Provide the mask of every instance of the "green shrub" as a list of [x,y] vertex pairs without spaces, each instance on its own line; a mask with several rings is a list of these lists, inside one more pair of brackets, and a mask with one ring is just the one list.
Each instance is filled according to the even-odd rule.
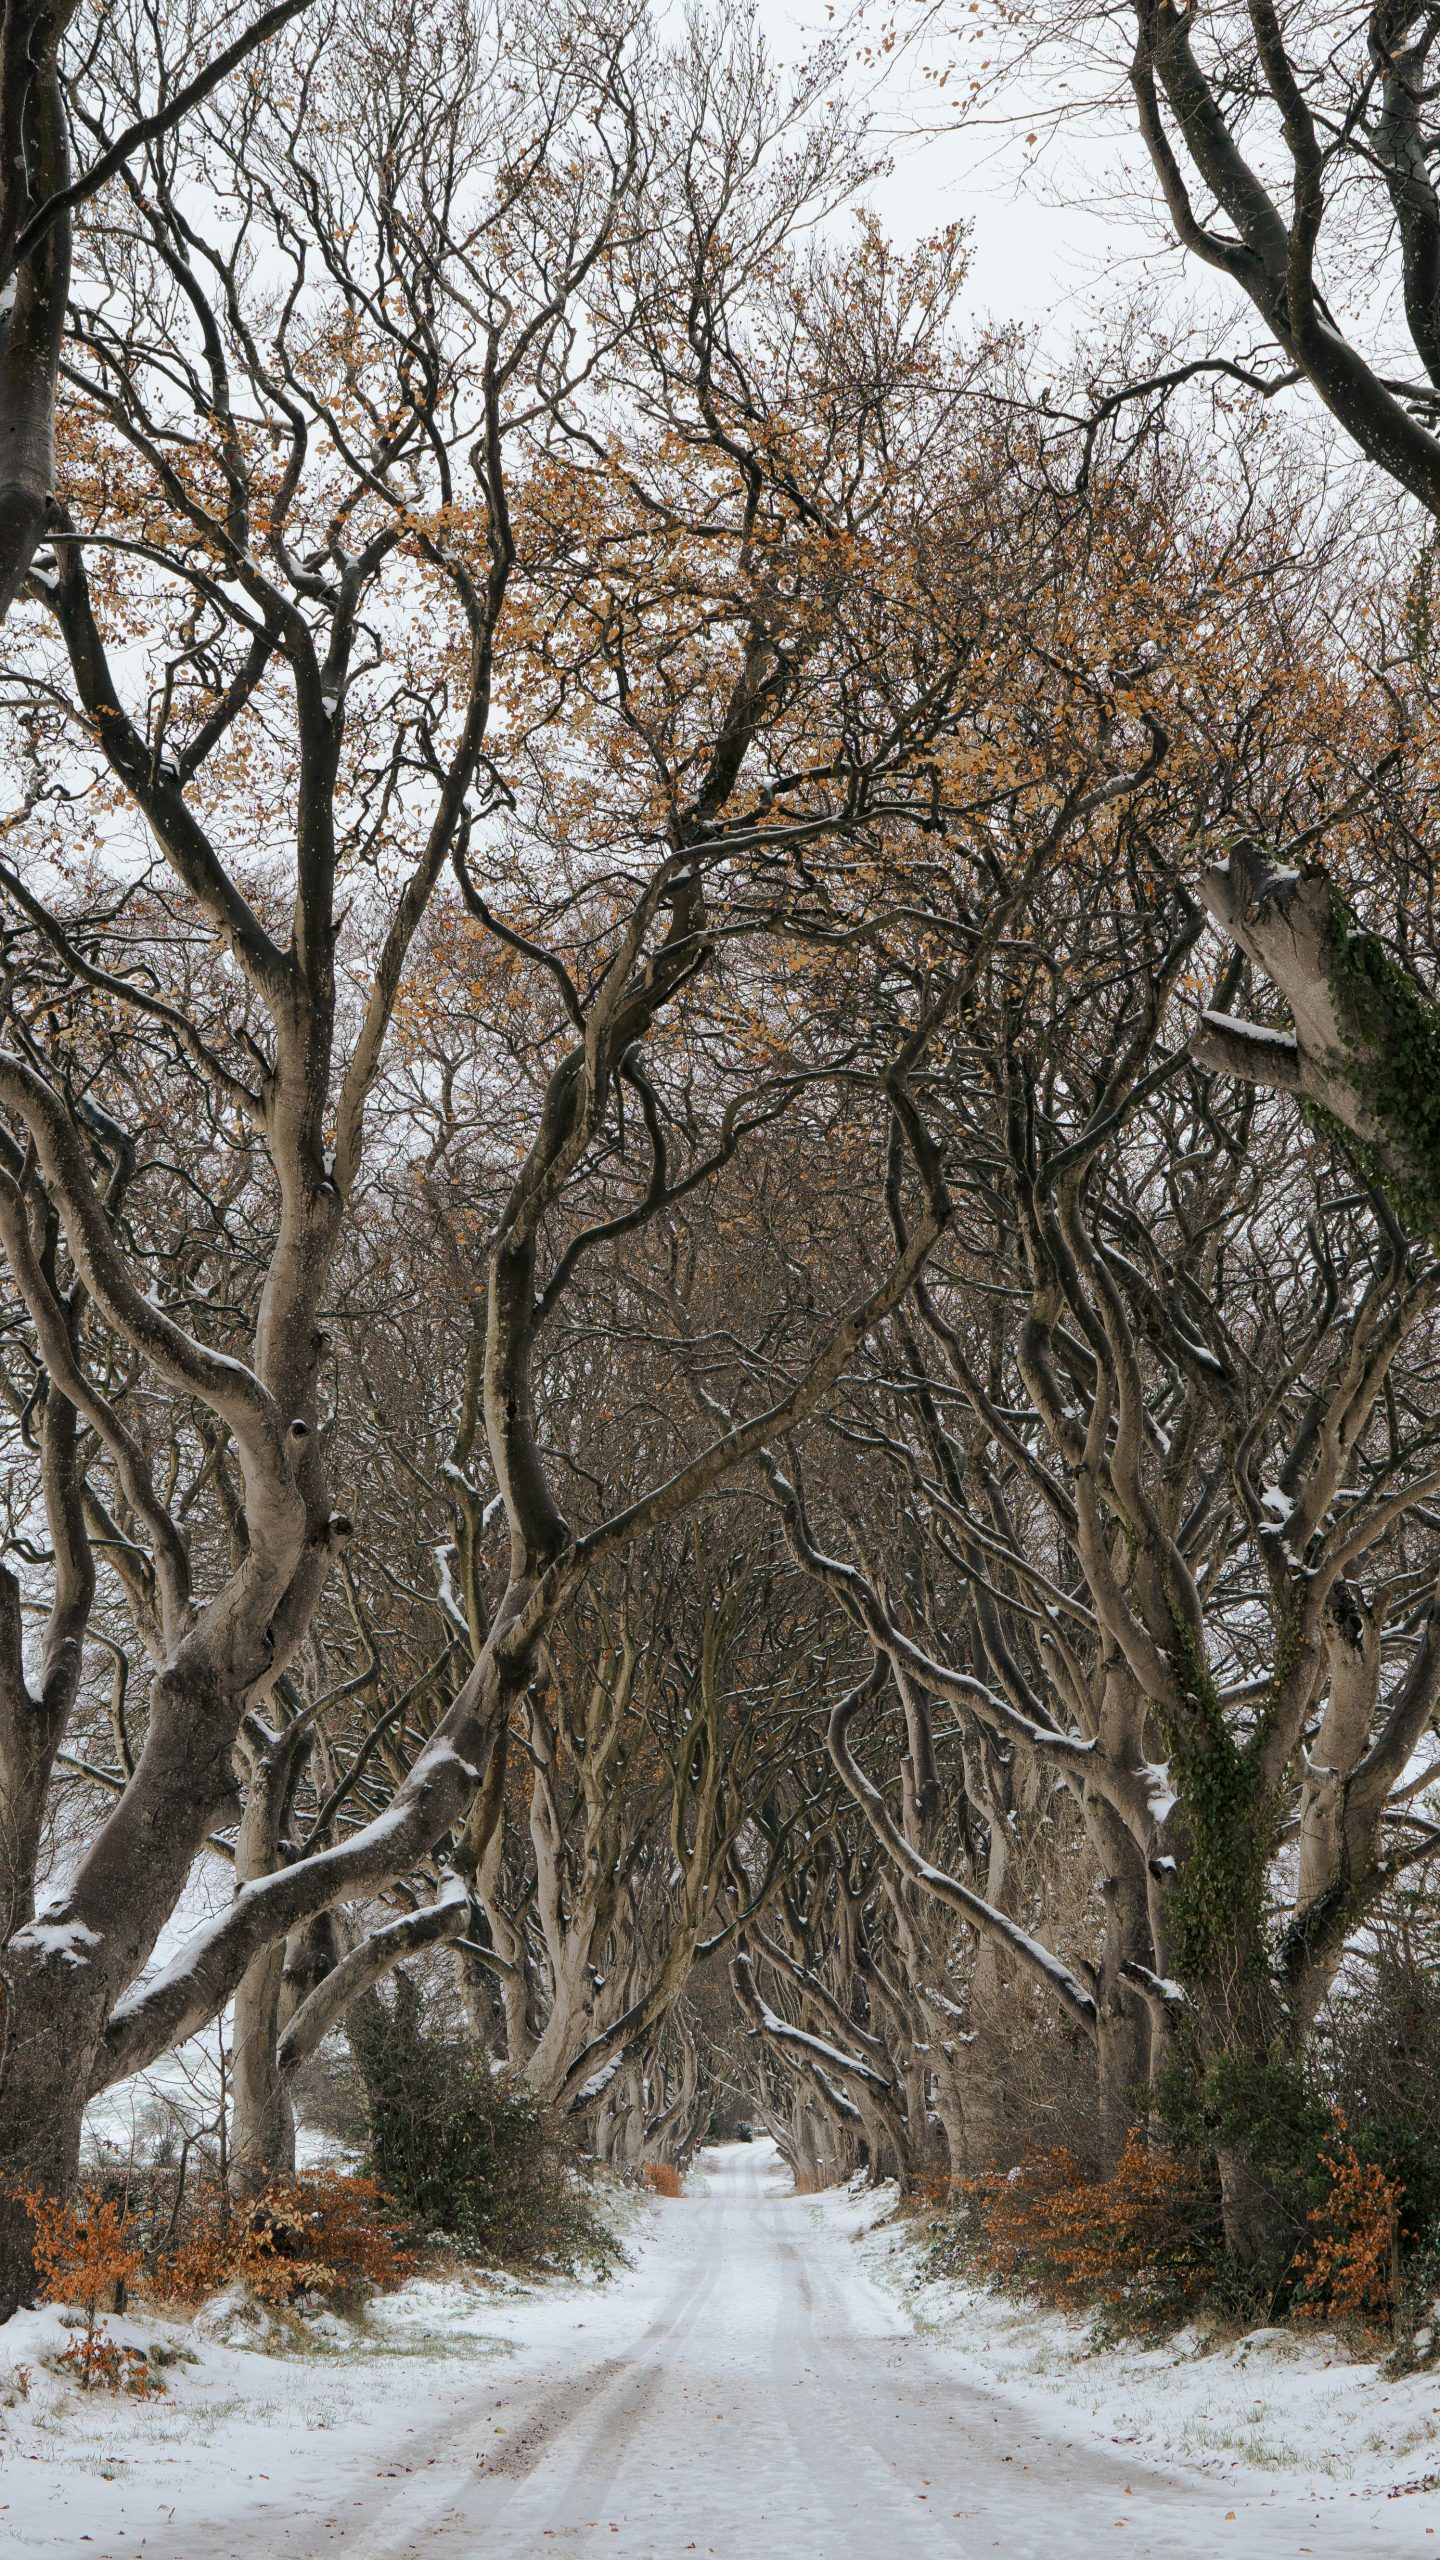
[[1261,2262],[1249,2267],[1227,2258],[1217,2272],[1216,2311],[1240,2317],[1274,2316],[1288,2309],[1300,2262],[1312,2238],[1310,2217],[1324,2202],[1332,2184],[1323,2156],[1335,2126],[1334,2113],[1309,2070],[1278,2051],[1266,2059],[1240,2050],[1202,2063],[1187,2036],[1178,2037],[1158,2091],[1158,2113],[1170,2142],[1202,2161],[1217,2181],[1222,2154],[1243,2155],[1254,2178],[1269,2195],[1274,2245]]
[[1431,1957],[1398,1938],[1380,1943],[1364,1981],[1332,2001],[1317,2040],[1317,2067],[1327,2093],[1341,2112],[1358,2151],[1399,2178],[1406,2192],[1400,2225],[1405,2248],[1433,2248],[1440,2240],[1440,2050],[1440,1976]]
[[612,2264],[619,2253],[583,2189],[573,2148],[559,2119],[513,2081],[492,2071],[490,2057],[469,2038],[455,2033],[427,2014],[417,1989],[402,1975],[389,2001],[374,1995],[352,2011],[348,2038],[366,2093],[368,2125],[367,2167],[397,2204],[424,2230],[492,2263],[565,2269]]

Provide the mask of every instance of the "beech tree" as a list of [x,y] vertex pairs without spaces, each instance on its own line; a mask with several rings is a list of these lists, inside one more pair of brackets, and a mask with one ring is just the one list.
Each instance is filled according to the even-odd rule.
[[[1213,338],[1166,348],[1137,371],[1124,364],[1094,394],[1101,416],[1134,404],[1143,415],[1176,386],[1205,376],[1264,400],[1297,385],[1313,393],[1398,505],[1394,531],[1415,553],[1414,630],[1425,632],[1440,484],[1439,145],[1428,109],[1440,31],[1430,8],[1389,0],[1351,10],[1312,0],[1282,13],[1267,0],[1228,0],[1202,13],[1169,0],[1135,0],[1119,13],[1060,0],[1017,36],[1038,94],[1062,121],[1082,112],[1112,119],[1117,94],[1126,98],[1175,242],[1219,279],[1226,320],[1244,310],[1260,322],[1260,343],[1218,352]],[[1381,859],[1390,894],[1358,904],[1323,832],[1301,836],[1201,851],[1211,915],[1261,967],[1288,1009],[1288,1024],[1205,1023],[1196,1052],[1224,1071],[1307,1096],[1350,1133],[1362,1166],[1385,1177],[1408,1219],[1437,1232],[1436,1129],[1426,1102],[1440,1059],[1440,1019],[1432,968],[1411,949],[1406,912],[1411,871],[1398,843]]]
[[[806,2176],[861,2160],[918,2180],[1004,2157],[1047,2042],[1109,2157],[1179,2063],[1219,2150],[1236,2254],[1273,2245],[1267,2181],[1231,2120],[1244,2079],[1293,2066],[1352,1932],[1428,1839],[1407,1769],[1437,1701],[1433,1263],[1386,1200],[1424,1200],[1428,1139],[1372,1086],[1415,972],[1374,959],[1376,827],[1424,835],[1423,652],[1378,666],[1297,569],[1327,537],[1247,434],[1230,451],[1094,420],[1077,470],[1065,387],[1038,401],[1017,346],[957,329],[964,244],[948,231],[899,256],[868,220],[835,235],[868,164],[824,52],[787,87],[747,21],[664,34],[630,6],[405,8],[380,24],[348,5],[273,32],[264,80],[235,56],[148,123],[143,55],[118,20],[96,20],[86,62],[135,131],[78,198],[56,494],[7,628],[0,1155],[7,1558],[0,1585],[6,2074],[0,2104],[0,2291],[26,2287],[21,2189],[72,2184],[86,2100],[230,2014],[235,2184],[256,2189],[292,2157],[294,2075],[397,1964],[454,1963],[472,2030],[611,2159],[676,2155],[695,2137],[709,2064],[695,1985],[729,1964],[768,2102]],[[1344,913],[1251,848],[1326,831],[1346,855]],[[1236,844],[1207,886],[1227,957],[1177,874],[1217,834]],[[219,1859],[234,1888],[194,1926],[192,1880]],[[1381,579],[1372,633],[1415,605]]]
[[758,1662],[742,1639],[751,1570],[743,1557],[721,1574],[700,1543],[686,1540],[666,1570],[658,1555],[639,1559],[644,1586],[595,1596],[593,1628],[559,1630],[516,1720],[514,1752],[523,1781],[525,1852],[508,1874],[500,1828],[483,1847],[476,1891],[495,1943],[532,1994],[507,2006],[507,2058],[542,2099],[568,2106],[592,2106],[634,2051],[647,2049],[679,2000],[699,1951],[716,1952],[734,1929],[723,1900],[736,1841],[778,1745],[770,1716],[743,1712],[744,1672],[763,1669],[770,1688],[777,1666],[760,1627]]
[[[12,606],[50,519],[55,495],[55,424],[60,390],[75,216],[147,142],[159,139],[308,4],[308,0],[277,0],[237,30],[232,19],[188,11],[163,31],[182,34],[181,71],[164,57],[154,17],[135,10],[125,31],[136,79],[147,78],[156,95],[151,105],[94,77],[95,57],[87,59],[88,15],[72,0],[7,0],[0,18],[0,128],[6,140],[0,159],[0,621]],[[75,168],[74,136],[78,130],[83,166]]]
[[[61,503],[17,619],[5,695],[23,783],[9,814],[4,1240],[13,1288],[13,1405],[45,1589],[5,1582],[8,2062],[1,2147],[7,2186],[69,2184],[86,2094],[139,2068],[243,1995],[259,2152],[273,2151],[285,1942],[315,1972],[312,1924],[457,1851],[494,1747],[558,1617],[630,1545],[665,1526],[825,1393],[925,1259],[947,1215],[943,1179],[906,1085],[951,1001],[856,1018],[796,971],[777,996],[760,958],[803,897],[940,826],[998,698],[991,625],[1000,591],[1043,577],[1047,498],[977,421],[992,351],[961,359],[949,323],[962,266],[951,238],[898,262],[872,234],[839,251],[805,245],[815,210],[853,186],[858,158],[820,63],[782,95],[749,31],[695,28],[672,56],[629,11],[586,15],[476,13],[439,43],[422,15],[288,30],[265,84],[235,78],[145,148],[85,222]],[[366,1134],[384,1109],[385,1159],[437,1184],[480,1127],[498,1132],[466,1254],[471,1338],[455,1378],[452,1476],[469,1668],[429,1672],[438,1715],[373,1818],[294,1853],[292,1780],[328,1698],[314,1649],[356,1519],[335,1494],[347,1450],[332,1312],[369,1199]],[[753,1416],[640,1438],[629,1467],[567,1514],[536,1417],[540,1344],[590,1260],[730,1168],[756,1124],[835,1075],[914,1161],[911,1233],[883,1265],[796,1299],[784,1382]],[[50,1802],[100,1594],[132,1612],[146,1672],[121,1783],[42,1877]],[[154,1951],[212,1834],[238,1858],[235,1898],[157,1972]],[[311,1983],[331,2011],[394,1957],[392,1937]],[[157,1261],[168,1183],[200,1233]],[[487,1520],[502,1531],[490,1589],[471,1565]],[[37,1669],[20,1645],[22,1607],[46,1612]],[[10,2221],[6,2292],[24,2284],[24,2234]],[[1024,888],[993,875],[987,933]]]
[[[361,373],[356,337],[387,204],[377,167],[400,124],[412,139],[395,177],[433,255],[455,264],[454,193],[429,186],[441,132],[408,119],[403,47],[387,64],[355,40],[290,65],[330,98],[352,141],[310,163],[334,317],[304,299],[305,248],[270,180],[304,114],[233,90],[125,180],[128,218],[96,226],[87,246],[94,282],[77,338],[89,363],[85,411],[51,559],[34,581],[62,654],[16,670],[15,699],[39,760],[48,700],[68,753],[91,738],[118,805],[142,821],[172,873],[184,945],[209,944],[224,956],[195,993],[105,942],[106,907],[41,898],[62,843],[5,884],[45,958],[173,1044],[218,1096],[218,1142],[258,1152],[269,1199],[245,1360],[157,1302],[120,1217],[147,1123],[95,1125],[14,1004],[4,1100],[26,1142],[9,1144],[6,1246],[47,1379],[41,1437],[57,1591],[38,1694],[10,1648],[7,1761],[16,1864],[10,1967],[9,2157],[55,2188],[70,2175],[83,2095],[115,1999],[144,1966],[206,1833],[233,1803],[235,1739],[296,1659],[348,1521],[331,1497],[321,1412],[322,1308],[362,1150],[364,1117],[409,946],[463,822],[488,722],[495,637],[510,568],[501,473],[511,402],[523,410],[575,286],[614,222],[620,187],[584,169],[554,228],[534,238],[540,282],[521,309],[493,305],[488,344],[459,377],[413,376],[416,278],[393,279]],[[434,453],[442,512],[457,428],[489,477],[478,544],[416,545],[453,647],[432,659],[416,709],[430,758],[423,798],[396,844],[389,915],[373,938],[370,999],[345,1023],[336,971],[337,875],[367,855],[366,752],[393,688],[370,694],[377,584],[400,564],[415,449]],[[41,1920],[28,1907],[45,1782],[73,1700],[95,1570],[77,1482],[81,1421],[112,1466],[141,1536],[137,1566],[152,1665],[146,1736],[125,1791]],[[206,1420],[232,1454],[239,1483],[238,1553],[206,1593],[175,1500],[158,1491],[148,1449],[97,1382],[80,1337],[82,1309],[108,1348]],[[632,106],[604,44],[585,72],[535,62],[540,119],[612,110],[622,178],[636,163]],[[228,152],[242,219],[202,242],[176,202],[186,155]],[[152,631],[166,673],[131,706],[107,636],[118,599],[86,562],[125,564],[119,632]],[[276,875],[253,857],[256,795],[295,847]],[[254,279],[253,242],[264,231],[292,282],[276,311]],[[454,106],[484,166],[486,107],[463,85]],[[515,207],[504,179],[474,207],[482,241]],[[408,770],[410,728],[392,726],[386,759],[393,793]],[[65,1269],[36,1256],[48,1220],[65,1234]],[[357,430],[374,440],[347,475],[344,457]],[[21,824],[52,813],[42,781]],[[544,145],[515,183],[533,188]]]
[[[1239,2263],[1270,2263],[1291,2244],[1265,2171],[1265,2088],[1296,2065],[1352,1934],[1434,1833],[1412,1806],[1434,1770],[1412,1768],[1440,1704],[1435,1557],[1427,1505],[1434,1478],[1435,1258],[1407,1242],[1382,1192],[1357,1189],[1345,1160],[1296,1161],[1281,1122],[1186,1057],[1181,983],[1201,920],[1145,885],[1130,916],[1128,967],[1105,969],[1098,948],[1116,928],[1078,884],[1058,944],[1078,965],[1058,991],[1047,965],[1007,963],[1004,986],[967,1018],[978,1045],[951,1087],[970,1173],[939,1254],[918,1284],[868,1411],[833,1420],[896,1476],[896,1507],[923,1524],[931,1569],[897,1583],[856,1522],[832,1545],[795,1473],[771,1472],[795,1555],[868,1642],[875,1668],[835,1704],[830,1747],[841,1774],[896,1868],[1054,1995],[1096,2041],[1104,2138],[1113,2156],[1136,2112],[1181,2088],[1219,2158],[1228,2243]],[[944,1869],[919,1822],[932,1700],[953,1708],[981,1748],[1077,1800],[1101,1915],[1094,1948],[1050,1944],[965,1871]],[[907,1733],[899,1807],[856,1757],[852,1726],[881,1683]],[[1005,1803],[980,1799],[981,1819],[1008,1826]]]

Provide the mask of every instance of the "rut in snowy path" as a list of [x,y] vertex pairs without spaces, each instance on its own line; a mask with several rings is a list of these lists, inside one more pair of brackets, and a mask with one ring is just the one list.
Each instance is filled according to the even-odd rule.
[[1425,2551],[1424,2519],[1391,2505],[1340,2500],[1327,2514],[1292,2490],[1246,2491],[1077,2439],[1074,2414],[1057,2405],[1052,2431],[1004,2391],[979,2391],[856,2266],[854,2249],[790,2189],[768,2143],[702,2153],[684,2200],[669,2206],[637,2273],[583,2299],[574,2322],[515,2383],[499,2375],[469,2411],[453,2409],[429,2441],[406,2447],[409,2472],[359,2519],[348,2497],[305,2551],[361,2560],[535,2560],[562,2553],[581,2560],[865,2560],[1041,2560],[1124,2551],[1137,2560],[1209,2560],[1229,2550],[1247,2560],[1357,2560],[1362,2551]]

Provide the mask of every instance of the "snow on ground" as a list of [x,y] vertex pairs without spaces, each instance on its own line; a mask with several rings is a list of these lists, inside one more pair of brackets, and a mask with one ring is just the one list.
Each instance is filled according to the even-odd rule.
[[889,2195],[854,2188],[809,2200],[808,2211],[819,2226],[858,2241],[857,2256],[875,2280],[897,2292],[924,2335],[942,2347],[958,2373],[1052,2416],[1061,2406],[1100,2440],[1138,2449],[1144,2458],[1178,2461],[1214,2479],[1250,2485],[1283,2481],[1330,2508],[1401,2494],[1414,2502],[1417,2550],[1428,2537],[1440,2544],[1440,2495],[1416,2493],[1423,2480],[1440,2493],[1440,2368],[1392,2380],[1328,2333],[1265,2328],[1212,2348],[1198,2330],[1183,2330],[1160,2347],[1096,2344],[1088,2322],[961,2281],[927,2279],[922,2248],[902,2223],[888,2222]]
[[248,2560],[249,2555],[349,2548],[336,2534],[378,2494],[375,2484],[422,2474],[436,2463],[431,2441],[438,2427],[471,2425],[477,2399],[494,2399],[491,2374],[520,2350],[543,2361],[560,2332],[572,2331],[597,2287],[528,2283],[499,2274],[414,2282],[376,2304],[360,2326],[323,2312],[301,2322],[258,2312],[235,2292],[222,2296],[193,2321],[145,2315],[105,2323],[116,2342],[160,2351],[164,2396],[144,2401],[79,2390],[41,2362],[72,2344],[76,2334],[58,2309],[21,2313],[0,2330],[0,2551],[112,2560],[143,2551],[149,2560]]
[[[82,2397],[41,2363],[68,2339],[56,2312],[27,2314],[0,2331],[0,2550],[39,2560],[321,2560],[687,2560],[1031,2560],[1088,2560],[1118,2550],[1133,2560],[1358,2560],[1361,2553],[1440,2554],[1440,2493],[1384,2494],[1440,2464],[1440,2382],[1391,2384],[1316,2340],[1297,2347],[1263,2335],[1222,2355],[1106,2349],[1087,2356],[1077,2327],[956,2286],[913,2288],[918,2252],[902,2228],[876,2228],[884,2200],[856,2194],[795,2198],[768,2143],[705,2152],[681,2201],[636,2205],[628,2270],[604,2284],[527,2286],[502,2278],[416,2282],[376,2307],[360,2335],[323,2315],[289,2349],[232,2298],[195,2323],[115,2322],[117,2337],[179,2352],[158,2403]],[[6,2402],[11,2370],[30,2365],[29,2395]]]

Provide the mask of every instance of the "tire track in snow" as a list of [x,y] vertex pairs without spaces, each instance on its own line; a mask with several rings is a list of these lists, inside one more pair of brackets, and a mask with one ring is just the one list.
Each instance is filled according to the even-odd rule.
[[[733,2153],[699,2170],[685,2201],[660,2210],[636,2272],[585,2298],[585,2336],[552,2335],[542,2368],[495,2407],[495,2383],[410,2449],[417,2468],[358,2532],[317,2543],[311,2560],[688,2560],[1028,2560],[1300,2560],[1357,2560],[1368,2547],[1420,2558],[1386,2515],[1323,2516],[1303,2497],[1166,2470],[1092,2440],[1058,2397],[1052,2409],[966,2376],[941,2341],[917,2334],[907,2313],[862,2272],[841,2233],[777,2187],[765,2158]],[[461,2460],[456,2446],[487,2436],[498,2413],[512,2431]]]
[[[775,2231],[774,2247],[787,2281],[790,2317],[777,2328],[773,2356],[777,2390],[786,2391],[787,2417],[795,2447],[819,2495],[825,2497],[854,2560],[874,2560],[878,2519],[885,2516],[885,2552],[896,2560],[955,2560],[955,2537],[928,2509],[867,2425],[856,2430],[854,2389],[841,2396],[834,2390],[837,2362],[849,2363],[854,2330],[844,2289],[825,2285],[820,2299],[805,2256],[792,2239]],[[836,2404],[843,2410],[843,2423],[836,2425]]]
[[[595,2505],[597,2482],[613,2497],[626,2455],[644,2420],[655,2425],[655,2402],[668,2383],[670,2360],[697,2326],[723,2271],[717,2254],[678,2289],[672,2306],[652,2321],[631,2352],[596,2369],[595,2384],[604,2379],[600,2392],[587,2382],[571,2407],[566,2436],[587,2416],[590,2422],[562,2478],[551,2482],[539,2476],[549,2454],[561,2455],[565,2445],[559,2429],[539,2447],[515,2482],[511,2497],[523,2486],[530,2494],[516,2500],[516,2513],[509,2513],[510,2499],[504,2501],[504,2532],[497,2542],[488,2527],[502,2518],[498,2505],[487,2518],[483,2549],[499,2560],[507,2545],[530,2560],[539,2534],[554,2537],[583,2527],[578,2508]],[[527,2540],[515,2544],[512,2535],[524,2525]],[[541,2507],[552,2523],[541,2522]]]
[[[601,2449],[608,2463],[639,2427],[661,2376],[660,2360],[678,2337],[698,2320],[722,2268],[717,2254],[694,2276],[688,2270],[663,2310],[653,2317],[631,2348],[559,2378],[543,2377],[531,2389],[506,2429],[506,2446],[477,2465],[454,2460],[452,2422],[422,2441],[411,2473],[342,2545],[329,2540],[314,2545],[310,2560],[413,2560],[430,2560],[459,2529],[461,2549],[501,2549],[491,2535],[516,2497],[591,2412],[595,2415],[561,2493],[570,2503]],[[443,2456],[425,2449],[443,2442]],[[527,2558],[536,2546],[526,2535]]]

